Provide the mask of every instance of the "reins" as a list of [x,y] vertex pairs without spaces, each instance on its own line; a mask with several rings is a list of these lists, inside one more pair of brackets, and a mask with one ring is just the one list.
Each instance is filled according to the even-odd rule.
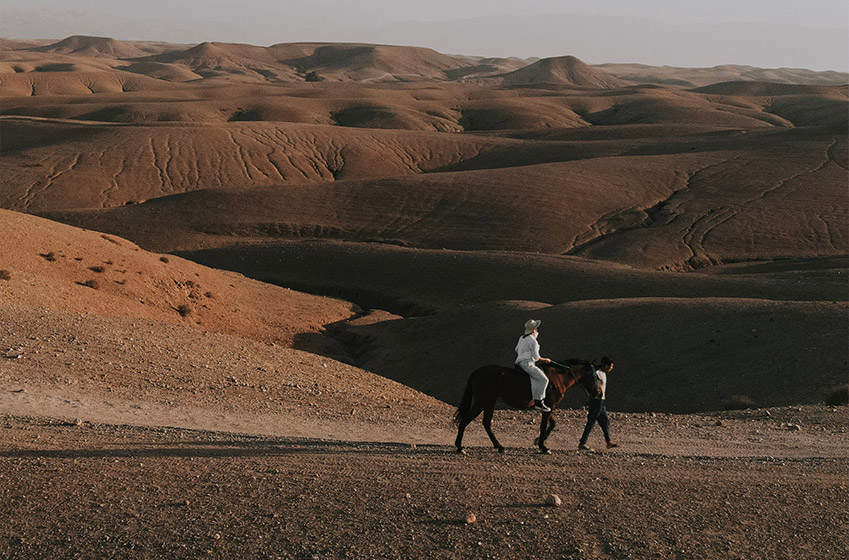
[[575,382],[576,385],[580,385],[587,395],[588,396],[592,396],[583,384],[579,382],[579,378],[575,376],[570,366],[557,362],[553,360],[550,360],[550,363],[554,365],[563,369],[567,370]]

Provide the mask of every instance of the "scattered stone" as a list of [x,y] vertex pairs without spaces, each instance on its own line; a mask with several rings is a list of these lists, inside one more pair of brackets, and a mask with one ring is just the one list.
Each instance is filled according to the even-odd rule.
[[466,517],[466,523],[468,524],[472,524],[476,522],[477,520],[476,515],[473,513],[468,513]]
[[721,420],[717,420],[715,424],[715,426],[722,426],[723,424]]
[[789,431],[799,431],[801,430],[801,426],[797,424],[789,424],[788,423],[787,428]]
[[547,497],[546,501],[546,505],[552,506],[554,507],[558,507],[562,505],[562,501],[560,497],[555,494],[551,494]]

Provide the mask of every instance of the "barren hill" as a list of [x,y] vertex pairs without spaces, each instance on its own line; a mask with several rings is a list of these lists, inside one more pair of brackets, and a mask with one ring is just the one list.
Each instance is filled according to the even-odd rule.
[[87,57],[102,57],[122,59],[145,56],[149,54],[128,42],[119,41],[112,38],[74,35],[55,43],[44,46],[31,48],[35,52],[70,54],[79,55]]
[[[260,187],[249,190],[206,190],[103,211],[51,212],[49,216],[89,228],[123,234],[141,244],[163,251],[219,246],[239,237],[249,240],[323,238],[346,240],[383,240],[423,248],[518,250],[568,254],[643,267],[688,270],[734,261],[836,256],[847,252],[845,186],[846,143],[827,131],[794,130],[758,135],[751,134],[717,138],[718,144],[702,151],[692,150],[693,144],[663,145],[664,154],[647,150],[644,155],[608,156],[465,171],[453,170],[400,177],[292,185],[286,188]],[[523,156],[502,147],[492,153],[493,159]],[[219,215],[219,208],[229,208],[225,220]]]
[[447,72],[465,67],[466,63],[428,48],[381,45],[355,44],[326,44],[296,43],[275,45],[269,48],[287,64],[297,68],[302,75],[315,71],[317,79],[368,81],[402,81],[445,80]]
[[626,82],[637,84],[653,84],[677,87],[702,87],[710,84],[733,81],[760,81],[784,84],[817,85],[846,85],[849,81],[849,76],[846,72],[826,71],[815,71],[798,68],[762,68],[738,65],[721,65],[709,68],[689,68],[636,64],[609,63],[591,66]]
[[626,83],[599,70],[593,69],[574,56],[545,58],[527,66],[501,76],[504,83],[514,85],[555,84],[609,89],[623,86]]
[[4,242],[0,250],[0,266],[6,273],[0,283],[3,301],[25,306],[98,315],[149,319],[291,345],[298,334],[318,332],[324,324],[351,316],[351,308],[343,302],[310,296],[253,281],[236,274],[215,271],[175,257],[152,254],[121,238],[73,228],[24,214],[0,210],[0,226],[4,232]]

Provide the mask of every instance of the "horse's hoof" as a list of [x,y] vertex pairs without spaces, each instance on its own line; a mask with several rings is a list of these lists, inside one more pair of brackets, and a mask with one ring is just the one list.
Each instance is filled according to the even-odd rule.
[[540,450],[540,454],[549,455],[551,455],[551,450],[547,448],[541,448]]

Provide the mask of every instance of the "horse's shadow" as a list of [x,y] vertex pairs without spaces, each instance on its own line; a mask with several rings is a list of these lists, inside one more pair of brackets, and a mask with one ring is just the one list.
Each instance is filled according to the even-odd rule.
[[444,455],[453,454],[453,449],[447,445],[418,444],[414,447],[406,443],[344,442],[297,440],[263,440],[261,441],[225,441],[172,443],[152,442],[141,442],[132,446],[125,443],[115,447],[52,449],[24,449],[0,451],[0,458],[37,458],[74,459],[97,458],[222,458],[245,457],[290,456],[313,454],[395,454],[402,453],[422,455]]

